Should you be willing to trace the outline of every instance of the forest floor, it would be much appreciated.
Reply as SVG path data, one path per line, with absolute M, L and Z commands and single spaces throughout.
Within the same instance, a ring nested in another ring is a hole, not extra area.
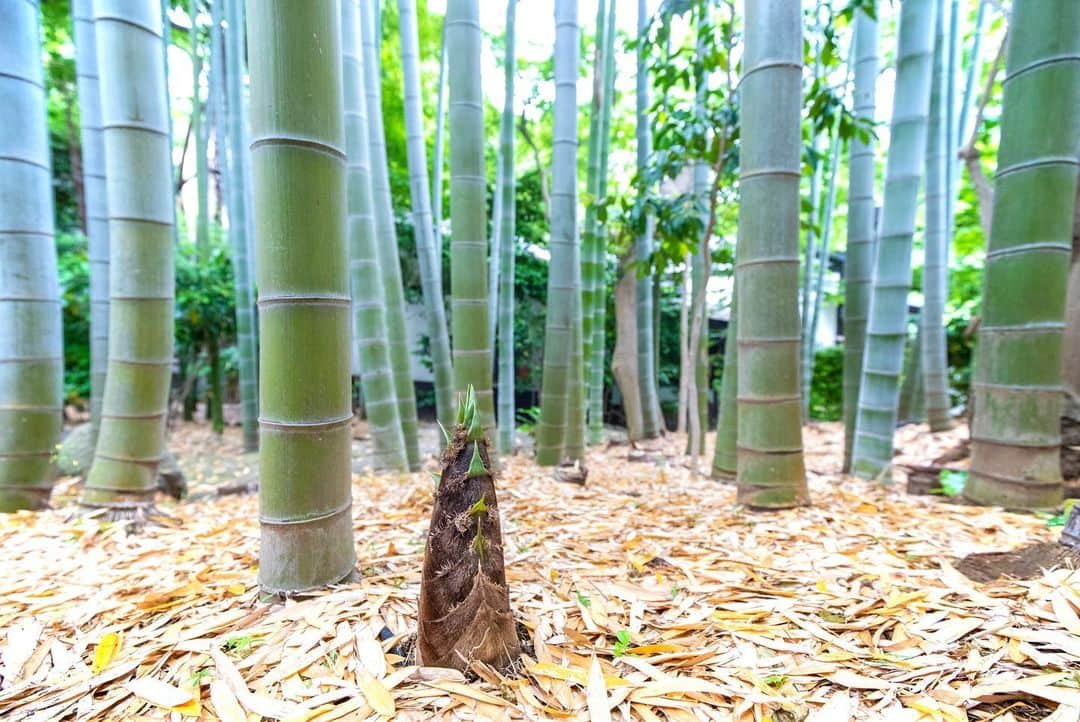
M 0 719 L 289 719 L 459 719 L 728 720 L 762 722 L 872 720 L 1080 720 L 1080 577 L 1068 569 L 1032 570 L 1033 578 L 975 583 L 956 570 L 961 557 L 1057 539 L 1045 518 L 958 504 L 840 475 L 840 425 L 811 425 L 805 435 L 813 507 L 755 514 L 734 506 L 734 487 L 694 475 L 680 455 L 684 441 L 674 434 L 642 451 L 615 442 L 589 451 L 587 484 L 560 483 L 522 454 L 506 461 L 498 480 L 511 603 L 533 642 L 518 675 L 506 679 L 484 669 L 478 678 L 408 664 L 433 483 L 430 474 L 355 474 L 353 509 L 359 581 L 297 599 L 264 598 L 255 585 L 259 542 L 255 494 L 214 495 L 214 487 L 255 478 L 255 456 L 240 454 L 238 429 L 216 438 L 206 427 L 188 424 L 174 430 L 170 444 L 187 474 L 193 501 L 160 503 L 172 521 L 136 535 L 92 517 L 74 515 L 78 480 L 60 480 L 52 511 L 0 517 Z M 924 464 L 954 446 L 965 430 L 931 436 L 915 426 L 901 430 L 899 463 Z

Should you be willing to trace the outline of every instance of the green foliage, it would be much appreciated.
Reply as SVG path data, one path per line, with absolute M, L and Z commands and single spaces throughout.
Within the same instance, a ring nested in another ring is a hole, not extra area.
M 517 414 L 518 426 L 517 428 L 519 432 L 531 435 L 535 429 L 539 421 L 540 413 L 540 406 L 533 406 L 522 409 L 518 409 Z
M 810 417 L 815 420 L 828 421 L 837 421 L 842 418 L 843 402 L 842 378 L 843 374 L 843 346 L 828 347 L 816 351 L 810 395 Z
M 547 250 L 549 230 L 541 192 L 539 174 L 533 169 L 518 177 L 516 185 L 515 212 L 516 245 L 515 264 L 515 304 L 514 327 L 516 379 L 515 383 L 517 394 L 538 393 L 540 388 L 548 271 L 548 261 L 536 252 Z
M 65 380 L 65 396 L 68 403 L 90 398 L 90 384 L 89 320 L 90 316 L 89 287 L 89 270 L 85 237 L 78 233 L 59 232 L 56 236 L 59 281 L 61 289 Z
M 941 494 L 951 498 L 955 498 L 960 497 L 963 493 L 968 476 L 967 470 L 960 470 L 942 469 L 939 475 Z
M 233 289 L 233 274 L 229 251 L 221 227 L 214 225 L 211 230 L 211 246 L 205 259 L 200 260 L 196 246 L 189 242 L 182 242 L 176 256 L 176 302 L 175 307 L 176 341 L 178 353 L 183 359 L 184 352 L 215 339 L 222 348 L 235 340 L 235 299 Z
M 625 655 L 627 652 L 631 643 L 631 636 L 629 630 L 621 629 L 616 632 L 616 641 L 613 650 L 613 654 L 617 657 Z
M 382 112 L 386 137 L 387 157 L 393 207 L 398 217 L 399 244 L 402 259 L 410 258 L 415 274 L 414 280 L 403 270 L 403 282 L 407 290 L 415 284 L 416 298 L 419 298 L 419 272 L 415 262 L 415 254 L 405 254 L 400 224 L 405 216 L 409 216 L 409 233 L 411 238 L 411 204 L 404 118 L 404 80 L 401 62 L 398 11 L 396 2 L 381 3 L 381 38 L 379 50 L 382 79 Z M 426 2 L 418 2 L 416 6 L 418 35 L 421 69 L 431 68 L 431 72 L 421 72 L 421 92 L 424 126 L 427 132 L 427 158 L 433 158 L 433 150 L 437 88 L 437 68 L 441 51 L 443 17 L 428 11 Z

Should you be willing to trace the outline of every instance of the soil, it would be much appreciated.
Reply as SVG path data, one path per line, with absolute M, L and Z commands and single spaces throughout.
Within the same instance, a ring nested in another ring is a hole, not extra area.
M 1031 579 L 1041 576 L 1044 570 L 1055 567 L 1080 568 L 1080 552 L 1055 542 L 1034 543 L 1011 551 L 970 554 L 956 565 L 956 569 L 975 582 L 990 582 L 1004 577 L 1023 580 Z

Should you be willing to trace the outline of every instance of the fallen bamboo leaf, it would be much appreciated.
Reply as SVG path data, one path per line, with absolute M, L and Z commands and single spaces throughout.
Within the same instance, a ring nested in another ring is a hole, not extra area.
M 192 700 L 193 695 L 190 691 L 185 691 L 163 681 L 148 677 L 144 677 L 131 680 L 124 684 L 126 689 L 136 696 L 159 707 L 172 708 L 181 706 Z
M 591 662 L 588 678 L 587 689 L 587 705 L 591 722 L 610 722 L 611 718 L 603 671 L 598 660 L 594 655 Z
M 121 634 L 117 632 L 109 632 L 104 635 L 96 646 L 93 657 L 92 667 L 92 671 L 96 673 L 100 672 L 106 668 L 116 655 L 120 648 L 122 640 Z
M 229 686 L 224 680 L 216 679 L 210 684 L 210 699 L 216 713 L 222 722 L 246 722 L 246 715 Z
M 388 689 L 380 680 L 365 672 L 359 672 L 358 677 L 358 684 L 369 706 L 378 714 L 388 717 L 395 715 L 395 703 Z

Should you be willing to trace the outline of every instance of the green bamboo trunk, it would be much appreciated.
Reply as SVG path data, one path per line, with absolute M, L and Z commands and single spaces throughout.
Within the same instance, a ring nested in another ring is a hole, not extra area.
M 920 423 L 923 417 L 921 409 L 921 399 L 923 386 L 922 359 L 922 329 L 920 323 L 915 335 L 906 342 L 905 347 L 901 384 L 898 405 L 898 422 L 903 423 Z
M 850 471 L 865 341 L 865 335 L 876 243 L 874 188 L 875 183 L 874 136 L 870 135 L 864 140 L 857 135 L 850 140 L 846 260 L 844 298 L 844 360 L 843 365 L 844 471 Z M 858 9 L 855 14 L 853 106 L 856 117 L 865 122 L 873 122 L 875 115 L 875 89 L 878 70 L 878 24 L 864 10 Z
M 639 271 L 637 290 L 638 344 L 638 378 L 641 391 L 644 438 L 654 438 L 662 431 L 658 395 L 654 338 L 654 291 L 652 274 Z M 645 42 L 638 46 L 636 90 L 636 149 L 638 174 L 644 173 L 651 150 L 651 135 L 649 114 L 648 72 Z M 635 254 L 638 264 L 648 264 L 654 249 L 654 219 L 646 217 L 644 230 L 635 240 Z M 645 0 L 638 0 L 638 39 L 643 41 L 650 21 Z
M 80 126 L 89 274 L 90 318 L 90 382 L 91 442 L 96 443 L 105 384 L 108 352 L 109 242 L 104 163 L 104 146 L 101 125 L 101 113 L 92 0 L 72 0 Z
M 89 506 L 127 507 L 151 503 L 156 487 L 157 467 L 164 451 L 164 435 L 173 357 L 173 187 L 166 107 L 166 83 L 161 46 L 163 29 L 160 4 L 152 0 L 136 3 L 119 0 L 96 0 L 94 4 L 111 250 L 108 380 L 103 401 L 101 426 L 94 459 L 81 500 Z
M 798 312 L 801 65 L 803 46 L 800 7 L 788 0 L 747 0 L 740 123 L 741 163 L 737 277 L 738 297 L 737 481 L 739 503 L 758 508 L 782 508 L 808 503 L 801 437 L 801 400 L 799 376 L 800 321 Z
M 802 269 L 800 311 L 802 344 L 800 365 L 802 377 L 802 422 L 808 421 L 809 391 L 812 372 L 809 351 L 813 344 L 810 338 L 810 326 L 812 318 L 813 294 L 815 256 L 818 252 L 819 236 L 817 229 L 821 224 L 820 213 L 821 183 L 823 172 L 823 164 L 819 145 L 820 137 L 815 136 L 812 141 L 812 152 L 811 156 L 812 172 L 809 187 L 809 206 L 806 212 L 806 223 L 805 242 Z M 820 75 L 820 63 L 814 73 Z
M 974 102 L 976 81 L 980 78 L 981 62 L 981 41 L 984 24 L 984 18 L 988 0 L 979 0 L 974 27 L 972 31 L 972 41 L 965 78 L 964 89 L 959 109 L 954 139 L 956 147 L 963 147 L 968 137 L 968 117 Z M 959 158 L 953 158 L 952 162 L 958 167 L 952 178 L 954 185 L 949 192 L 955 194 L 960 176 L 959 167 L 962 162 Z
M 172 42 L 172 34 L 165 22 L 168 15 L 168 10 L 172 7 L 171 0 L 160 0 L 163 28 L 161 48 L 161 52 L 163 59 L 163 66 L 166 78 L 169 78 L 169 62 L 168 55 Z M 172 104 L 171 93 L 166 89 L 166 100 L 167 132 L 170 146 L 170 172 L 176 174 L 172 176 L 179 181 L 180 169 L 172 167 L 172 153 L 174 149 L 174 131 L 172 115 Z M 174 247 L 179 247 L 179 232 L 178 225 L 174 222 L 172 231 Z M 179 195 L 174 193 L 173 218 L 177 217 L 177 206 Z M 106 337 L 105 354 L 102 358 L 102 362 L 107 366 L 107 339 Z M 108 280 L 106 276 L 104 287 L 104 293 L 107 300 L 108 294 Z M 92 0 L 89 0 L 87 7 L 88 14 L 92 15 Z M 106 308 L 104 316 L 106 329 L 107 325 L 108 313 Z
M 571 461 L 584 460 L 586 451 L 586 388 L 585 384 L 583 314 L 580 267 L 581 251 L 575 222 L 575 238 L 577 250 L 577 273 L 575 279 L 576 288 L 572 292 L 571 340 L 570 373 L 568 380 L 568 401 L 565 457 Z
M 227 98 L 226 107 L 229 151 L 223 155 L 229 226 L 229 237 L 232 250 L 235 292 L 237 339 L 237 359 L 244 451 L 255 451 L 258 447 L 258 392 L 253 294 L 253 284 L 249 273 L 251 266 L 248 256 L 248 238 L 251 231 L 251 221 L 247 212 L 248 179 L 245 170 L 244 158 L 247 154 L 247 131 L 244 114 L 243 68 L 244 62 L 243 10 L 240 0 L 226 0 L 227 28 L 225 37 L 226 47 L 225 87 Z
M 594 266 L 597 277 L 590 314 L 592 319 L 588 389 L 588 439 L 590 443 L 597 444 L 603 442 L 604 404 L 604 392 L 607 296 L 606 292 L 607 242 L 606 227 L 598 224 L 593 251 L 595 255 Z M 608 8 L 604 38 L 605 48 L 603 55 L 604 69 L 601 115 L 599 134 L 601 139 L 597 191 L 598 201 L 606 199 L 608 160 L 611 142 L 611 116 L 614 97 L 615 37 L 615 20 L 616 2 L 612 0 Z
M 695 447 L 688 438 L 687 453 L 694 447 L 700 454 L 704 448 L 706 431 L 708 427 L 709 341 L 709 322 L 707 307 L 701 318 L 697 352 L 692 362 L 694 377 L 694 398 L 688 399 L 689 413 L 696 415 L 697 440 Z M 704 234 L 700 242 L 706 245 L 694 252 L 691 264 L 691 305 L 690 322 L 693 323 L 693 309 L 700 305 L 704 308 L 708 282 L 711 275 L 711 255 Z M 708 165 L 701 161 L 694 164 L 694 190 L 700 201 L 708 208 L 709 201 L 708 196 L 710 188 Z M 688 423 L 688 434 L 694 424 Z M 708 219 L 704 217 L 703 221 L 707 227 Z
M 899 381 L 907 330 L 907 299 L 911 281 L 911 255 L 918 196 L 925 160 L 934 38 L 933 31 L 936 14 L 935 0 L 905 0 L 900 7 L 896 78 L 882 211 L 868 316 L 867 334 L 852 453 L 852 471 L 862 478 L 886 478 L 891 468 L 894 430 L 897 420 Z
M 502 224 L 500 229 L 503 236 L 500 245 L 499 303 L 498 334 L 498 400 L 497 449 L 500 454 L 513 454 L 516 419 L 515 392 L 514 331 L 514 293 L 516 236 L 515 221 L 516 208 L 514 172 L 514 77 L 516 72 L 515 35 L 516 0 L 508 0 L 506 14 L 504 80 L 504 106 L 500 129 L 501 162 L 504 181 L 497 201 L 501 207 Z
M 948 225 L 949 221 L 947 166 L 953 165 L 947 159 L 951 134 L 947 115 L 946 70 L 946 55 L 947 51 L 943 0 L 937 0 L 937 19 L 935 23 L 935 47 L 933 59 L 931 93 L 926 152 L 924 252 L 925 256 L 922 280 L 924 301 L 921 317 L 921 367 L 926 415 L 931 431 L 939 431 L 951 428 L 944 319 L 944 312 L 947 293 L 947 269 L 949 245 Z
M 600 296 L 599 289 L 603 282 L 597 204 L 599 197 L 601 147 L 605 141 L 601 131 L 605 89 L 604 82 L 607 48 L 605 35 L 607 18 L 604 0 L 597 2 L 596 35 L 593 74 L 593 93 L 590 107 L 587 158 L 585 213 L 582 241 L 582 323 L 585 378 L 589 385 L 587 396 L 590 415 L 594 391 L 591 385 L 594 376 L 593 366 L 596 362 L 593 346 L 595 341 L 594 323 L 596 319 L 596 305 Z M 589 422 L 590 433 L 594 426 L 590 417 Z
M 250 48 L 253 165 L 261 336 L 260 359 L 260 585 L 271 592 L 294 592 L 336 582 L 351 572 L 355 558 L 352 537 L 351 498 L 350 300 L 345 233 L 345 145 L 339 0 L 310 0 L 300 5 L 289 0 L 250 0 L 247 25 Z
M 345 134 L 347 161 L 347 234 L 351 288 L 353 299 L 353 322 L 355 353 L 359 362 L 361 385 L 365 408 L 375 444 L 375 468 L 403 471 L 409 468 L 391 369 L 386 321 L 386 301 L 379 264 L 371 185 L 363 59 L 361 44 L 359 0 L 343 0 L 341 8 Z
M 572 405 L 584 399 L 574 394 L 575 378 L 580 383 L 582 372 L 574 373 L 572 366 L 581 362 L 580 333 L 575 333 L 575 313 L 580 313 L 580 251 L 576 226 L 576 184 L 577 116 L 576 81 L 578 74 L 578 29 L 576 0 L 555 0 L 555 92 L 551 201 L 551 259 L 549 268 L 540 418 L 537 433 L 537 464 L 554 465 L 560 463 L 570 450 L 579 447 L 578 440 L 570 438 L 571 418 L 577 411 Z
M 496 178 L 492 197 L 490 231 L 491 242 L 488 255 L 488 305 L 489 337 L 492 341 L 492 354 L 496 353 L 495 344 L 498 313 L 498 284 L 500 268 L 503 214 L 500 200 L 503 192 L 503 166 L 501 142 L 502 128 L 504 121 L 500 113 L 499 134 L 500 141 L 496 151 L 495 165 L 496 171 Z
M 484 156 L 484 131 L 480 63 L 482 36 L 479 24 L 478 0 L 448 0 L 445 23 L 448 66 L 450 144 L 451 278 L 451 313 L 455 386 L 457 392 L 464 393 L 470 385 L 474 386 L 481 422 L 487 432 L 494 428 L 491 340 L 488 335 L 486 204 L 486 182 Z
M 42 68 L 38 3 L 21 0 L 0 0 L 0 94 L 5 114 L 0 141 L 0 513 L 47 507 L 54 474 L 50 461 L 62 424 L 63 386 L 63 363 L 60 297 L 53 226 L 53 206 L 44 85 Z
M 945 268 L 946 288 L 948 276 L 948 262 L 951 252 L 955 221 L 955 211 L 958 188 L 957 181 L 960 169 L 958 156 L 959 144 L 957 137 L 958 110 L 957 103 L 957 76 L 962 64 L 960 44 L 960 13 L 959 0 L 952 0 L 949 15 L 947 52 L 943 60 L 945 76 L 944 88 L 945 98 L 944 122 L 945 126 L 945 155 L 946 220 L 945 224 L 946 252 Z
M 412 208 L 423 295 L 428 325 L 428 334 L 434 374 L 437 416 L 444 428 L 450 429 L 454 421 L 455 409 L 453 383 L 453 372 L 442 285 L 442 266 L 432 231 L 433 225 L 427 173 L 426 145 L 423 126 L 417 24 L 415 0 L 398 0 L 399 26 L 403 73 L 405 119 Z
M 378 256 L 387 304 L 386 321 L 395 391 L 410 471 L 418 470 L 422 462 L 419 450 L 417 412 L 411 366 L 412 356 L 407 344 L 405 305 L 398 246 L 391 197 L 383 121 L 381 94 L 381 69 L 377 39 L 382 37 L 376 32 L 377 15 L 375 3 L 360 2 L 364 65 L 364 83 L 368 116 L 369 154 L 376 230 L 378 241 Z
M 725 337 L 724 362 L 720 393 L 718 421 L 712 468 L 712 478 L 720 480 L 735 480 L 737 472 L 737 427 L 738 422 L 737 405 L 738 370 L 737 315 L 737 288 L 733 286 L 732 298 L 729 310 L 729 321 Z
M 203 114 L 201 79 L 203 67 L 198 19 L 200 8 L 199 0 L 190 0 L 190 40 L 192 63 L 193 87 L 191 118 L 192 135 L 195 143 L 196 179 L 197 190 L 196 241 L 200 260 L 204 260 L 209 250 L 209 207 L 208 152 L 209 126 Z
M 443 266 L 443 210 L 444 146 L 445 132 L 447 81 L 446 75 L 447 53 L 445 38 L 445 18 L 442 31 L 436 110 L 436 126 L 433 153 L 432 174 L 432 193 L 433 201 L 432 222 L 436 253 L 441 279 Z
M 976 352 L 971 474 L 966 494 L 979 503 L 1038 509 L 1057 506 L 1062 498 L 1062 479 L 1059 460 L 1062 387 L 1062 341 L 1080 148 L 1080 4 L 1069 0 L 1015 0 L 1011 11 L 998 162 L 991 229 L 984 277 L 983 312 Z
M 693 165 L 693 191 L 703 210 L 701 221 L 703 228 L 698 250 L 693 254 L 690 271 L 691 301 L 689 308 L 689 320 L 687 346 L 688 352 L 692 355 L 693 383 L 687 385 L 687 406 L 690 416 L 687 420 L 687 454 L 697 456 L 703 453 L 708 425 L 708 405 L 709 359 L 708 355 L 709 325 L 706 294 L 708 282 L 711 275 L 711 256 L 708 233 L 712 233 L 709 224 L 711 218 L 709 167 L 705 160 L 697 160 Z M 708 92 L 708 75 L 702 65 L 701 71 L 695 74 L 695 105 L 694 112 L 698 122 L 705 123 L 705 105 Z M 703 32 L 707 26 L 706 19 L 707 6 L 701 6 L 696 19 L 697 47 L 700 55 L 703 50 Z M 699 306 L 702 312 L 695 352 L 693 322 L 694 316 Z

